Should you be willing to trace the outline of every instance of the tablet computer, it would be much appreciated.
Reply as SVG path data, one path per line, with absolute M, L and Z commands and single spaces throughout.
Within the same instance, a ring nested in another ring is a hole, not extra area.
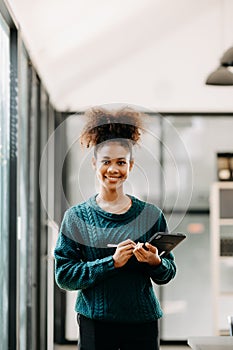
M 156 247 L 157 247 L 158 251 L 160 257 L 164 257 L 180 243 L 186 238 L 186 235 L 182 233 L 172 233 L 158 232 L 152 236 L 148 241 L 148 242 Z

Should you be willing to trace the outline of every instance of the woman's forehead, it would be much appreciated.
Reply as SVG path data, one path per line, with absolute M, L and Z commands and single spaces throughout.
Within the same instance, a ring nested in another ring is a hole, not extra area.
M 104 144 L 100 147 L 99 148 L 97 152 L 98 156 L 105 158 L 128 158 L 130 155 L 130 151 L 128 147 L 124 146 L 119 142 L 115 141 L 111 142 L 108 142 Z

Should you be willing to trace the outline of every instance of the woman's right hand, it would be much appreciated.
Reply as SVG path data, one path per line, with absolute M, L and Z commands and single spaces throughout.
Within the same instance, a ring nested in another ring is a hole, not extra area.
M 128 239 L 124 241 L 120 243 L 119 243 L 113 256 L 114 263 L 114 267 L 117 268 L 124 266 L 128 261 L 133 254 L 133 251 L 136 245 L 136 243 L 129 239 Z

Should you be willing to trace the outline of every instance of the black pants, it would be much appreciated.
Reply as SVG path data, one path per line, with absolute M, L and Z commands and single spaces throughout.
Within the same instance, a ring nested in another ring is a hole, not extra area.
M 109 322 L 92 320 L 78 314 L 78 320 L 80 332 L 78 347 L 79 350 L 150 350 L 159 350 L 158 339 L 158 321 L 155 321 L 147 323 L 133 324 Z

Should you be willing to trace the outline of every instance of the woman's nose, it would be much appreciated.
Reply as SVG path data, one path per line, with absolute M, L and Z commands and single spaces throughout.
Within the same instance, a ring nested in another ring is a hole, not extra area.
M 117 165 L 114 164 L 110 164 L 107 170 L 109 170 L 107 171 L 113 173 L 118 172 L 118 168 Z

